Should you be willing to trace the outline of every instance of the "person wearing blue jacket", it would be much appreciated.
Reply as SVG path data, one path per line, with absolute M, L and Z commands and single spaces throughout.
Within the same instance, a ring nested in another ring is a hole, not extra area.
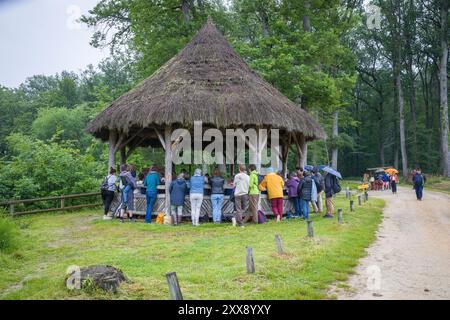
M 182 173 L 178 175 L 176 180 L 172 181 L 169 188 L 170 196 L 171 212 L 173 220 L 173 225 L 175 226 L 181 224 L 182 218 L 182 213 L 185 199 L 188 189 L 187 182 L 185 181 L 184 174 Z
M 121 194 L 122 200 L 122 204 L 120 216 L 120 220 L 123 224 L 125 213 L 128 217 L 129 221 L 135 221 L 133 217 L 134 205 L 134 200 L 133 193 L 137 186 L 135 177 L 131 173 L 133 167 L 132 167 L 123 163 L 120 167 L 121 172 L 119 176 L 120 183 L 119 187 Z
M 146 211 L 145 222 L 151 224 L 152 211 L 157 198 L 157 188 L 161 183 L 161 181 L 155 165 L 153 165 L 145 178 L 144 183 L 145 188 L 146 186 L 146 200 L 147 206 Z
M 192 224 L 195 226 L 199 226 L 199 220 L 202 202 L 203 202 L 204 188 L 205 179 L 202 175 L 201 169 L 196 169 L 194 175 L 190 180 L 190 194 L 191 212 Z
M 222 217 L 222 206 L 224 199 L 224 187 L 225 181 L 221 174 L 219 169 L 215 168 L 213 175 L 213 177 L 209 179 L 209 183 L 211 187 L 211 201 L 213 212 L 213 220 L 215 224 L 221 223 Z

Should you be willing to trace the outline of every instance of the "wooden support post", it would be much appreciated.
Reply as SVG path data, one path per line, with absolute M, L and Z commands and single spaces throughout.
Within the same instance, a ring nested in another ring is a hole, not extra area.
M 247 254 L 246 258 L 247 272 L 248 273 L 250 274 L 255 273 L 255 266 L 254 262 L 253 253 L 252 247 L 248 246 L 246 248 Z
M 350 211 L 353 212 L 354 210 L 354 201 L 352 200 L 350 200 Z
M 65 198 L 62 197 L 60 200 L 60 208 L 63 209 L 64 209 L 65 205 Z
M 286 254 L 285 253 L 282 242 L 281 236 L 277 234 L 276 236 L 275 234 L 275 240 L 278 252 L 278 254 L 282 255 Z
M 349 186 L 348 188 L 347 186 L 345 192 L 347 200 L 349 197 L 350 199 L 350 195 Z
M 314 233 L 312 221 L 310 219 L 309 221 L 308 219 L 307 224 L 308 237 L 312 238 L 314 237 Z
M 360 194 L 358 196 L 358 205 L 361 206 L 362 204 L 362 198 Z
M 11 207 L 9 207 L 10 213 L 11 214 L 9 215 L 14 216 L 15 210 L 15 205 L 13 204 L 8 205 Z
M 171 137 L 172 131 L 170 126 L 166 126 L 165 129 L 165 165 L 165 213 L 166 215 L 170 215 L 170 185 L 172 181 L 172 150 Z
M 115 131 L 110 131 L 109 136 L 109 146 L 108 165 L 108 172 L 110 167 L 115 168 L 115 154 L 117 150 L 117 138 L 118 140 L 117 132 Z
M 342 209 L 338 209 L 338 223 L 341 224 L 343 223 L 343 220 Z
M 172 300 L 183 300 L 183 299 L 177 276 L 175 272 L 170 272 L 172 273 L 167 273 L 166 276 L 169 288 L 170 295 Z
M 268 135 L 267 129 L 266 131 L 261 131 L 258 127 L 258 139 L 257 154 L 257 158 L 256 165 L 258 173 L 262 172 L 261 171 L 262 163 L 262 154 L 263 150 L 267 147 Z
M 299 145 L 301 152 L 301 158 L 299 162 L 299 165 L 304 168 L 307 163 L 307 143 L 305 138 L 303 134 L 299 137 Z
M 365 201 L 368 201 L 369 195 L 368 197 L 368 193 L 366 190 L 364 194 L 365 198 Z

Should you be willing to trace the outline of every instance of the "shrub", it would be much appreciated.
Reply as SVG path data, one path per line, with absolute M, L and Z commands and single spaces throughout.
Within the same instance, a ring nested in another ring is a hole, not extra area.
M 12 220 L 12 219 L 2 214 L 0 214 L 0 251 L 5 251 L 14 247 L 16 238 L 17 236 L 17 229 L 15 224 Z

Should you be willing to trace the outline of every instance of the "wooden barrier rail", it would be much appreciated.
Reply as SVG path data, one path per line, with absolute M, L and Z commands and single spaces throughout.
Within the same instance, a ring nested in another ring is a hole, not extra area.
M 88 193 L 67 195 L 55 196 L 31 199 L 15 200 L 17 199 L 7 201 L 0 203 L 0 206 L 9 206 L 9 211 L 12 216 L 21 216 L 21 215 L 38 213 L 58 211 L 64 211 L 73 210 L 90 207 L 94 207 L 101 206 L 101 203 L 95 203 L 83 204 L 71 206 L 65 206 L 65 200 L 70 199 L 77 199 L 81 198 L 90 197 L 100 196 L 102 194 L 99 192 L 94 192 L 92 193 Z M 60 202 L 60 206 L 58 207 L 25 211 L 15 212 L 15 206 L 21 204 L 26 204 L 45 201 L 53 201 L 58 199 Z

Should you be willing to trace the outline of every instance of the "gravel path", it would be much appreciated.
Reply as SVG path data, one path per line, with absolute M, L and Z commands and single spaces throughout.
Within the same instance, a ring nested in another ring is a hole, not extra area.
M 361 260 L 355 275 L 351 276 L 348 282 L 349 290 L 338 290 L 337 295 L 338 299 L 450 299 L 450 196 L 436 192 L 424 191 L 424 198 L 422 202 L 416 201 L 414 191 L 408 188 L 399 188 L 398 195 L 392 195 L 391 191 L 377 192 L 370 192 L 370 196 L 384 199 L 386 203 L 383 221 L 377 234 L 377 239 L 371 247 L 367 249 L 369 255 Z

